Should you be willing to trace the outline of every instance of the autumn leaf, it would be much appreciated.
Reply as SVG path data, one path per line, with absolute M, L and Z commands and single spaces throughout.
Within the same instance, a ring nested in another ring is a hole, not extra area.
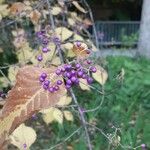
M 9 138 L 10 138 L 10 140 L 11 144 L 12 144 L 18 147 L 20 150 L 29 149 L 31 145 L 35 142 L 37 136 L 35 130 L 33 128 L 29 127 L 24 124 L 22 124 L 17 128 L 16 128 L 12 134 L 11 134 Z
M 51 78 L 51 84 L 53 84 L 58 78 L 54 72 L 55 72 L 56 68 L 54 67 L 47 68 L 43 69 L 38 67 L 28 66 L 22 67 L 24 68 L 19 69 L 16 79 L 16 83 L 14 87 L 8 94 L 7 99 L 6 97 L 6 102 L 1 112 L 0 117 L 0 147 L 2 147 L 4 143 L 7 139 L 10 134 L 22 123 L 26 120 L 32 115 L 38 111 L 42 109 L 48 108 L 52 106 L 55 106 L 56 104 L 63 95 L 67 93 L 63 85 L 60 86 L 60 90 L 56 93 L 51 94 L 51 93 L 46 90 L 43 89 L 39 81 L 39 77 L 42 72 L 44 72 L 48 74 Z
M 25 10 L 25 4 L 20 2 L 15 2 L 15 4 L 14 2 L 10 8 L 10 12 L 12 15 L 16 15 L 19 14 Z
M 106 73 L 106 69 L 105 71 L 101 66 L 96 65 L 98 66 L 95 66 L 97 70 L 96 73 L 92 73 L 93 78 L 102 85 L 104 85 L 107 80 L 108 76 L 107 71 Z
M 83 90 L 85 90 L 90 91 L 90 89 L 86 80 L 84 79 L 79 79 L 80 82 L 79 83 L 80 88 Z
M 55 32 L 59 39 L 61 39 L 61 41 L 64 41 L 71 37 L 73 34 L 73 32 L 65 27 L 59 27 L 55 29 Z
M 57 7 L 52 7 L 51 13 L 54 15 L 57 15 L 61 13 L 62 11 L 60 7 L 56 6 Z
M 29 17 L 30 17 L 31 20 L 34 25 L 38 24 L 39 20 L 41 16 L 41 13 L 37 10 L 35 10 L 31 12 Z
M 81 43 L 80 41 L 80 45 L 79 47 L 77 43 L 75 43 L 73 47 L 73 51 L 75 54 L 77 58 L 85 58 L 89 57 L 90 52 L 87 45 L 85 43 Z
M 73 116 L 71 112 L 66 110 L 64 111 L 63 111 L 65 119 L 68 121 L 73 121 Z

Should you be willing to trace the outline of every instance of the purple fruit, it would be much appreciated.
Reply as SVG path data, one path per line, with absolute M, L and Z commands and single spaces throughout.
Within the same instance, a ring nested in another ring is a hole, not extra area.
M 55 73 L 58 75 L 61 75 L 61 70 L 59 69 L 57 69 Z
M 40 77 L 39 80 L 40 82 L 44 82 L 46 80 L 44 78 Z
M 72 78 L 71 76 L 71 81 L 74 82 L 78 79 L 74 76 Z
M 72 85 L 72 81 L 69 79 L 67 80 L 66 81 L 67 86 L 68 85 Z
M 43 87 L 46 91 L 48 88 L 48 86 L 44 84 Z
M 72 76 L 70 72 L 67 72 L 66 75 L 66 77 L 71 78 Z
M 57 85 L 56 85 L 53 87 L 55 91 L 58 91 L 59 90 L 59 86 Z
M 49 87 L 48 91 L 49 89 L 49 92 L 53 93 L 55 91 L 53 87 Z
M 44 81 L 44 85 L 49 86 L 50 82 L 51 81 L 48 80 Z
M 57 85 L 61 85 L 63 83 L 62 80 L 58 80 L 57 83 Z
M 83 75 L 83 71 L 78 71 L 77 75 L 79 76 L 77 77 L 82 77 Z
M 87 79 L 88 84 L 94 83 L 93 82 L 93 78 L 89 77 Z
M 78 70 L 81 66 L 81 65 L 77 63 L 75 66 Z
M 37 58 L 38 61 L 42 61 L 43 59 L 42 55 L 39 55 Z
M 46 73 L 42 73 L 41 76 L 41 77 L 45 79 L 47 76 L 47 74 Z
M 42 49 L 43 53 L 47 53 L 48 52 L 48 48 L 46 47 L 45 47 Z
M 66 87 L 66 89 L 70 89 L 71 87 L 72 86 L 67 84 Z

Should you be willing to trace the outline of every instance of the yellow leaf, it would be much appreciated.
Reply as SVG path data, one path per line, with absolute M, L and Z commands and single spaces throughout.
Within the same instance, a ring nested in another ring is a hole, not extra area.
M 74 1 L 72 2 L 75 7 L 80 11 L 84 13 L 86 13 L 85 9 L 79 5 L 80 4 L 76 1 Z
M 72 98 L 68 96 L 64 95 L 66 96 L 61 97 L 58 103 L 56 104 L 59 106 L 65 106 L 70 104 L 72 100 Z
M 69 121 L 73 121 L 73 116 L 71 112 L 69 111 L 63 111 L 65 119 Z
M 2 88 L 8 87 L 9 83 L 7 79 L 4 77 L 0 77 L 0 87 L 4 87 Z
M 45 109 L 39 112 L 42 112 L 42 117 L 45 123 L 47 124 L 51 123 L 55 120 L 53 116 L 53 114 L 54 108 L 52 107 L 53 108 Z
M 69 43 L 62 44 L 62 46 L 64 49 L 69 50 L 73 48 L 73 44 L 68 42 Z
M 90 89 L 88 85 L 86 80 L 84 79 L 79 79 L 80 83 L 79 81 L 79 86 L 80 86 L 82 90 L 86 90 L 90 91 Z
M 105 71 L 107 70 L 105 70 L 101 67 L 97 65 L 98 66 L 95 66 L 97 70 L 97 72 L 96 73 L 92 73 L 93 78 L 102 85 L 104 85 L 107 80 L 108 76 L 107 72 Z
M 56 66 L 58 66 L 62 63 L 61 62 L 59 57 L 54 57 L 51 63 L 52 64 Z
M 59 27 L 55 29 L 56 34 L 58 37 L 59 38 L 63 41 L 67 40 L 69 38 L 73 35 L 73 32 L 65 27 Z
M 8 77 L 13 84 L 15 83 L 16 79 L 16 75 L 19 69 L 19 67 L 15 66 L 11 66 L 10 68 L 9 66 L 8 73 Z
M 61 124 L 63 123 L 63 115 L 62 111 L 58 110 L 60 109 L 55 108 L 53 112 L 53 116 L 56 121 Z
M 37 10 L 35 10 L 31 12 L 29 17 L 30 17 L 31 20 L 34 25 L 38 24 L 39 20 L 41 16 L 41 13 Z
M 15 130 L 10 136 L 11 144 L 12 144 L 18 147 L 20 150 L 29 149 L 31 145 L 35 142 L 37 136 L 35 130 L 33 128 L 25 126 L 25 124 L 22 124 L 16 129 Z
M 72 18 L 68 18 L 68 23 L 70 26 L 74 26 L 75 24 L 75 22 Z
M 74 34 L 73 39 L 75 41 L 84 41 L 83 37 L 82 37 L 79 35 L 78 34 Z
M 70 49 L 69 51 L 68 49 L 67 56 L 68 57 L 70 57 L 71 58 L 76 56 L 72 49 Z
M 56 15 L 60 14 L 62 10 L 61 9 L 60 7 L 56 6 L 57 7 L 52 7 L 51 13 L 54 15 Z
M 9 12 L 8 5 L 6 4 L 2 4 L 4 5 L 0 5 L 0 13 L 2 17 L 4 17 L 8 16 L 10 11 Z

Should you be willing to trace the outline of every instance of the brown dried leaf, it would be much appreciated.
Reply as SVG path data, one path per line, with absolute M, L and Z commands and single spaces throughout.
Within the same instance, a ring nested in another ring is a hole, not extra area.
M 41 16 L 41 13 L 37 10 L 35 10 L 30 13 L 30 18 L 33 24 L 36 24 L 34 25 L 38 24 L 39 20 Z
M 15 2 L 15 4 L 14 2 L 10 8 L 10 12 L 12 15 L 16 15 L 19 14 L 25 10 L 25 4 L 20 2 Z
M 0 117 L 0 149 L 6 141 L 8 137 L 16 128 L 18 126 L 26 120 L 32 115 L 39 110 L 53 106 L 59 101 L 59 98 L 63 96 L 66 92 L 66 91 L 63 85 L 61 87 L 60 85 L 60 90 L 56 93 L 51 94 L 47 91 L 43 89 L 38 79 L 39 79 L 40 74 L 43 72 L 47 73 L 50 78 L 52 78 L 51 84 L 52 83 L 56 81 L 52 81 L 52 80 L 56 80 L 59 76 L 56 76 L 54 72 L 56 68 L 54 67 L 47 68 L 43 69 L 38 67 L 29 66 L 25 66 L 19 70 L 16 79 L 16 84 L 12 90 L 8 93 L 8 98 L 7 96 L 6 102 L 1 112 Z
M 79 46 L 76 44 L 74 44 L 73 49 L 73 51 L 77 57 L 78 58 L 85 58 L 89 57 L 89 52 L 88 47 L 85 43 L 81 43 L 81 45 Z
M 72 4 L 80 11 L 84 13 L 86 13 L 86 10 L 82 7 L 81 7 L 77 1 L 73 1 Z

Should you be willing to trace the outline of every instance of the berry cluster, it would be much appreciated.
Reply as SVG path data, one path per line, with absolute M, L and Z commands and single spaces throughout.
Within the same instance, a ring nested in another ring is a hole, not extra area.
M 61 88 L 58 86 L 62 85 L 63 81 L 61 80 L 57 80 L 55 84 L 54 82 L 53 85 L 50 80 L 47 79 L 47 74 L 46 73 L 42 73 L 39 78 L 39 80 L 42 84 L 42 87 L 46 90 L 47 90 L 51 93 L 53 93 L 59 90 Z
M 48 48 L 49 41 L 50 43 L 50 38 L 46 35 L 46 31 L 44 30 L 37 32 L 37 36 L 39 40 L 40 44 L 41 42 L 42 48 L 42 52 L 44 53 L 46 53 L 51 50 Z M 40 61 L 44 60 L 43 59 L 42 54 L 41 54 L 37 56 L 37 60 Z
M 59 76 L 61 76 L 65 79 L 65 83 L 66 89 L 70 89 L 73 85 L 78 85 L 79 83 L 79 79 L 82 78 L 80 79 L 85 79 L 89 85 L 90 84 L 93 83 L 93 79 L 90 75 L 91 73 L 95 73 L 97 71 L 95 67 L 94 66 L 90 66 L 88 65 L 92 63 L 91 62 L 90 60 L 86 60 L 86 62 L 87 66 L 83 65 L 79 63 L 65 64 L 62 68 L 58 68 L 55 73 Z

